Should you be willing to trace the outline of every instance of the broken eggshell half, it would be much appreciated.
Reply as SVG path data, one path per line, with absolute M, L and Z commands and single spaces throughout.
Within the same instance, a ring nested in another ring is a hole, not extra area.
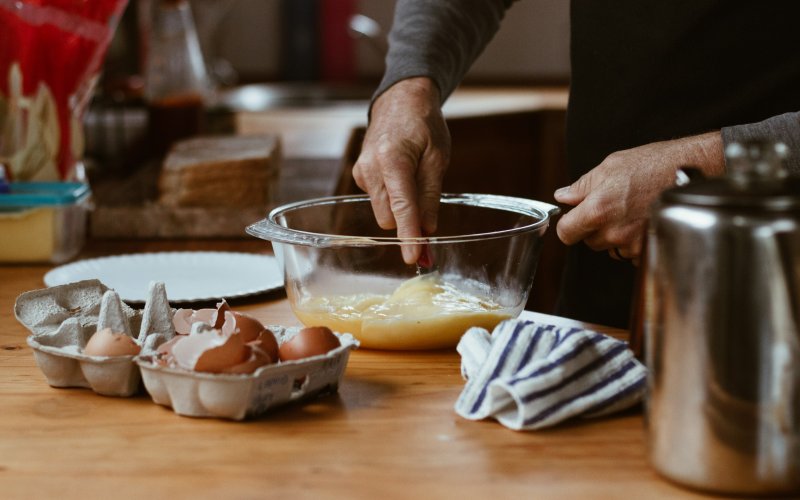
M 175 312 L 172 321 L 178 335 L 157 348 L 155 360 L 157 364 L 201 372 L 218 373 L 250 373 L 260 366 L 278 362 L 278 344 L 273 333 L 258 320 L 245 314 L 233 311 L 224 299 L 213 309 L 203 309 L 197 310 L 179 309 Z
M 190 334 L 193 324 L 199 322 L 207 324 L 216 329 L 221 328 L 225 318 L 224 316 L 226 312 L 231 311 L 230 307 L 224 299 L 217 304 L 216 308 L 205 308 L 196 310 L 188 309 L 179 309 L 175 311 L 172 321 L 176 333 L 180 335 L 186 335 Z

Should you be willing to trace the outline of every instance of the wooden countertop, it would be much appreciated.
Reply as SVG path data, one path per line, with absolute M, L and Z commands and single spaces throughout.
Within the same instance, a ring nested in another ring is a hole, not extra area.
M 185 418 L 151 402 L 147 395 L 124 399 L 103 397 L 84 389 L 54 389 L 47 385 L 25 341 L 28 332 L 13 318 L 14 299 L 24 291 L 43 287 L 43 277 L 50 265 L 0 266 L 0 498 L 408 498 L 689 498 L 698 496 L 660 479 L 647 464 L 641 412 L 637 411 L 598 420 L 578 421 L 540 432 L 512 432 L 494 421 L 472 422 L 455 415 L 453 405 L 463 386 L 456 351 L 399 353 L 358 350 L 352 353 L 340 393 L 302 404 L 279 408 L 259 419 L 242 422 Z M 82 256 L 183 249 L 261 252 L 269 250 L 258 240 L 193 242 L 147 241 L 91 243 Z M 298 324 L 281 294 L 231 302 L 234 307 L 269 323 Z M 540 315 L 541 320 L 565 324 L 566 319 Z M 625 335 L 621 330 L 594 327 L 611 335 Z

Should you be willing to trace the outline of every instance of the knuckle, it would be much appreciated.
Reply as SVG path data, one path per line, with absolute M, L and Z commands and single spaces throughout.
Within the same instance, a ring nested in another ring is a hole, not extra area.
M 403 196 L 397 196 L 391 198 L 390 202 L 390 206 L 392 213 L 399 217 L 406 217 L 413 213 L 414 207 L 412 202 L 407 197 Z
M 436 168 L 442 174 L 446 171 L 449 165 L 450 159 L 450 154 L 449 149 L 435 149 L 431 151 L 430 158 L 432 163 Z
M 375 171 L 373 164 L 364 162 L 360 160 L 353 165 L 351 174 L 357 186 L 366 192 L 370 192 L 378 188 L 380 184 L 380 180 L 376 178 Z
M 394 217 L 392 213 L 383 205 L 381 201 L 375 200 L 373 203 L 373 210 L 375 217 L 376 221 L 381 228 L 386 229 L 394 229 L 396 226 L 396 222 Z
M 621 161 L 624 156 L 624 153 L 620 151 L 614 151 L 604 158 L 601 164 L 604 164 L 610 166 L 615 165 Z
M 356 183 L 360 188 L 365 189 L 366 185 L 366 178 L 364 170 L 365 168 L 362 164 L 357 162 L 352 169 L 352 176 Z
M 563 223 L 559 223 L 556 227 L 556 231 L 557 235 L 562 242 L 567 245 L 571 245 L 577 242 L 573 237 L 573 233 L 567 225 Z
M 438 206 L 441 193 L 441 184 L 437 184 L 435 185 L 431 183 L 423 185 L 418 188 L 419 197 L 421 201 L 427 204 L 434 204 Z
M 604 227 L 609 222 L 610 212 L 604 203 L 592 200 L 587 200 L 583 218 L 583 226 L 594 228 Z

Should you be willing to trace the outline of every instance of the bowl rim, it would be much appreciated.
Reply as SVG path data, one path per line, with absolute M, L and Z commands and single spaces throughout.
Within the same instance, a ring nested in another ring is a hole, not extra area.
M 309 232 L 285 227 L 277 222 L 277 218 L 281 215 L 299 208 L 344 203 L 362 203 L 369 200 L 369 195 L 363 194 L 328 196 L 293 202 L 279 206 L 271 210 L 266 218 L 248 226 L 245 232 L 259 238 L 284 243 L 323 247 L 340 246 L 407 245 L 452 243 L 501 238 L 524 233 L 548 227 L 551 218 L 560 212 L 560 207 L 536 200 L 501 195 L 466 193 L 442 193 L 440 203 L 448 204 L 469 203 L 470 205 L 510 211 L 539 218 L 536 222 L 517 227 L 497 231 L 469 234 L 445 236 L 397 237 L 370 237 Z

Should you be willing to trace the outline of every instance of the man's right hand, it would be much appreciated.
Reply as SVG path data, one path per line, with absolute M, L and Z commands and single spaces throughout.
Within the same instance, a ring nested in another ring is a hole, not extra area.
M 450 152 L 450 135 L 441 111 L 440 93 L 435 83 L 430 78 L 417 77 L 399 81 L 378 97 L 373 103 L 370 122 L 362 147 L 361 153 L 353 168 L 353 176 L 356 184 L 368 194 L 378 225 L 385 229 L 397 229 L 398 238 L 417 237 L 435 232 L 443 178 L 449 162 Z M 404 262 L 414 264 L 419 258 L 421 245 L 402 246 Z

